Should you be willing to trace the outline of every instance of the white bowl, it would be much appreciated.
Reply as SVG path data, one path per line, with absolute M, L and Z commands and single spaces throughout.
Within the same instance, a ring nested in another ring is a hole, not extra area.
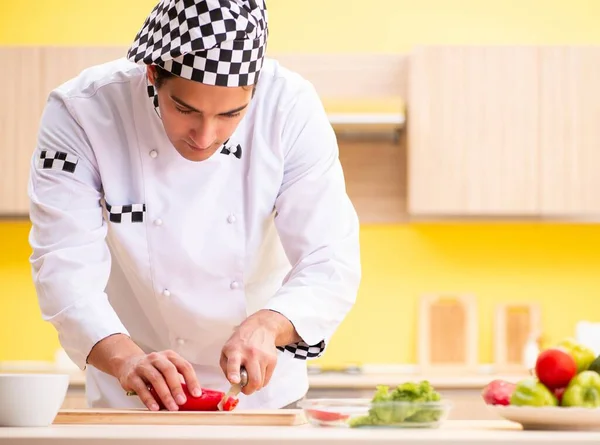
M 0 373 L 0 427 L 41 427 L 51 425 L 63 403 L 69 386 L 69 375 L 65 374 L 20 373 Z

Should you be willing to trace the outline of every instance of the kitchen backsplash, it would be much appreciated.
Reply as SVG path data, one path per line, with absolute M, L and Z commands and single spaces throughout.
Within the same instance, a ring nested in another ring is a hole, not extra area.
M 334 337 L 324 357 L 314 363 L 333 366 L 349 363 L 415 363 L 416 357 L 417 303 L 422 294 L 471 294 L 476 296 L 478 319 L 478 362 L 489 363 L 493 357 L 493 326 L 495 305 L 504 302 L 538 302 L 541 308 L 541 326 L 544 337 L 550 341 L 575 334 L 576 325 L 580 320 L 600 321 L 600 225 L 556 224 L 433 223 L 427 224 L 377 226 L 364 226 L 361 233 L 363 278 L 357 304 Z M 52 360 L 59 345 L 53 328 L 41 318 L 31 280 L 28 258 L 30 250 L 27 241 L 29 222 L 0 222 L 0 281 L 3 285 L 3 297 L 0 301 L 0 360 Z

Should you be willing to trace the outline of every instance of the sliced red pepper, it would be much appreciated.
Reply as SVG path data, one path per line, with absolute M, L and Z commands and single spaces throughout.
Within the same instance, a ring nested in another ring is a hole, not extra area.
M 202 392 L 201 396 L 197 397 L 192 396 L 188 390 L 186 385 L 183 381 L 181 385 L 186 398 L 186 402 L 178 407 L 180 411 L 218 411 L 218 405 L 225 396 L 225 392 L 202 388 Z M 239 401 L 236 398 L 230 397 L 223 406 L 223 411 L 231 411 L 236 407 Z M 153 388 L 149 388 L 149 390 L 159 406 L 161 410 L 166 409 L 159 396 Z M 135 395 L 135 392 L 128 392 L 128 395 Z
M 223 404 L 223 411 L 232 411 L 238 405 L 239 401 L 237 398 L 229 396 L 225 401 Z
M 312 409 L 306 410 L 310 416 L 315 419 L 320 421 L 327 422 L 338 421 L 347 419 L 351 416 L 345 414 L 327 411 Z

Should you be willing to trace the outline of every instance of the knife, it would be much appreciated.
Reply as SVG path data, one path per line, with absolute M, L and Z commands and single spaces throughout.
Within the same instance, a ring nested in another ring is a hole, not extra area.
M 223 411 L 223 403 L 231 397 L 237 397 L 241 391 L 243 387 L 247 385 L 248 381 L 248 377 L 246 369 L 242 366 L 240 370 L 240 382 L 236 384 L 232 384 L 229 390 L 219 403 L 218 406 L 219 411 Z

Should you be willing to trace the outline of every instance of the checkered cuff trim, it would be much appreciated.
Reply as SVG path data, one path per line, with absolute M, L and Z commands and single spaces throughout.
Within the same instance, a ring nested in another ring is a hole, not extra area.
M 133 204 L 129 205 L 113 206 L 107 203 L 106 202 L 106 207 L 109 217 L 109 221 L 115 223 L 140 223 L 144 222 L 146 210 L 146 204 Z
M 58 151 L 42 150 L 38 162 L 38 168 L 43 169 L 47 169 L 63 171 L 70 173 L 74 173 L 79 159 L 74 155 Z
M 300 342 L 289 345 L 282 347 L 278 346 L 277 349 L 282 352 L 290 354 L 296 359 L 305 360 L 316 358 L 322 355 L 322 354 L 325 349 L 325 341 L 321 341 L 319 344 L 312 346 L 309 345 L 304 342 Z

